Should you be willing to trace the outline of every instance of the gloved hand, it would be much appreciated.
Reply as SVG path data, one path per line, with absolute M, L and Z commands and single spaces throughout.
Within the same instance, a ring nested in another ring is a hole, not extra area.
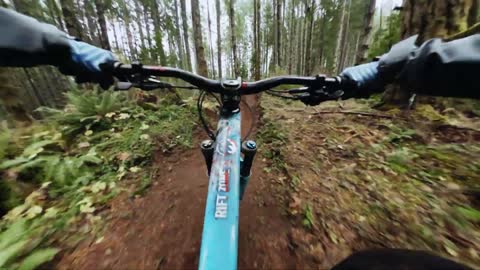
M 378 66 L 378 62 L 369 62 L 371 63 L 362 64 L 357 66 L 349 67 L 343 70 L 340 75 L 347 78 L 351 80 L 355 83 L 358 88 L 363 88 L 370 85 L 377 83 L 378 79 L 378 72 L 377 68 Z
M 92 82 L 100 84 L 102 88 L 107 88 L 113 84 L 113 78 L 111 74 L 109 74 L 107 67 L 117 61 L 115 57 L 111 52 L 80 41 L 72 40 L 68 40 L 71 50 L 71 60 L 60 64 L 59 69 L 63 74 L 75 76 L 77 84 L 78 83 Z
M 345 94 L 342 98 L 358 97 L 362 97 L 367 96 L 374 92 L 382 91 L 384 86 L 383 82 L 379 75 L 378 69 L 378 62 L 369 62 L 371 63 L 362 64 L 357 66 L 349 67 L 342 71 L 341 76 L 351 81 L 352 85 L 351 89 L 346 89 Z

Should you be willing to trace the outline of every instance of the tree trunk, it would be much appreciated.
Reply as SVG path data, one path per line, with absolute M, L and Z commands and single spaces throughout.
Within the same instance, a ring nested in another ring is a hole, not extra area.
M 190 50 L 189 40 L 188 31 L 189 33 L 186 11 L 186 5 L 185 0 L 180 0 L 181 8 L 182 25 L 185 47 L 188 68 L 188 70 L 192 70 L 192 64 Z
M 281 57 L 281 37 L 282 19 L 281 15 L 282 7 L 281 9 L 282 4 L 281 0 L 277 0 L 276 7 L 276 25 L 277 23 L 276 30 L 276 55 L 277 55 L 276 59 L 276 63 L 275 63 L 277 67 L 281 67 L 281 62 L 282 64 Z
M 56 24 L 62 31 L 66 31 L 62 18 L 60 9 L 55 0 L 47 0 L 47 5 L 49 10 L 51 10 L 52 14 L 52 16 L 54 19 L 56 23 Z
M 80 23 L 75 14 L 74 9 L 75 11 L 75 6 L 73 0 L 60 0 L 63 16 L 64 18 L 67 31 L 70 35 L 78 38 L 83 39 L 84 37 L 82 33 L 82 28 Z
M 289 21 L 290 19 L 289 30 L 289 47 L 288 54 L 289 52 L 288 70 L 288 74 L 292 74 L 292 67 L 294 63 L 294 47 L 293 45 L 294 43 L 296 24 L 295 12 L 296 4 L 295 0 L 291 0 L 291 11 Z
M 302 35 L 303 31 L 303 24 L 304 20 L 300 17 L 297 14 L 297 24 L 296 37 L 297 41 L 296 42 L 296 46 L 297 50 L 295 60 L 296 69 L 296 73 L 297 75 L 301 75 L 301 68 L 302 48 L 302 43 L 303 39 Z M 298 14 L 301 14 L 303 11 L 301 7 L 303 6 L 301 4 L 299 7 Z
M 211 9 L 207 8 L 207 15 L 208 29 L 209 41 L 210 59 L 211 65 L 212 77 L 216 77 L 214 55 L 213 47 L 212 42 L 211 20 L 210 14 L 210 10 Z M 211 6 L 210 5 L 208 0 L 207 1 L 207 7 Z
M 175 1 L 174 6 L 174 10 L 175 14 L 174 18 L 176 27 L 175 32 L 176 35 L 175 35 L 177 42 L 180 60 L 180 67 L 186 69 L 185 64 L 184 46 L 181 35 L 180 28 L 181 30 L 180 25 L 178 12 L 179 12 L 178 4 L 177 0 L 173 0 Z
M 146 37 L 148 46 L 147 53 L 148 58 L 151 59 L 152 57 L 151 50 L 152 52 L 152 45 L 151 30 L 150 26 L 151 27 L 150 23 L 148 10 L 149 10 L 148 6 L 143 3 L 143 18 L 146 29 Z
M 235 29 L 235 12 L 234 10 L 235 0 L 228 0 L 229 5 L 228 10 L 230 28 L 231 44 L 233 59 L 233 63 L 234 69 L 233 67 L 234 72 L 233 77 L 239 76 L 240 75 L 239 64 L 237 54 L 236 32 Z
M 217 66 L 220 80 L 223 76 L 222 71 L 222 57 L 221 38 L 221 30 L 220 23 L 221 15 L 220 4 L 220 0 L 215 0 L 216 13 L 217 33 Z
M 342 46 L 340 59 L 339 66 L 337 73 L 343 70 L 345 66 L 346 59 L 347 57 L 349 44 L 350 22 L 351 2 L 351 0 L 348 0 L 348 9 L 345 22 L 346 25 L 345 25 L 342 38 Z
M 367 7 L 367 11 L 364 19 L 363 32 L 360 38 L 358 51 L 356 55 L 356 63 L 361 63 L 365 61 L 367 56 L 367 54 L 369 47 L 369 39 L 372 28 L 374 15 L 375 11 L 376 0 L 370 0 L 369 4 Z
M 167 63 L 165 52 L 163 46 L 163 42 L 161 22 L 161 18 L 160 18 L 158 2 L 155 0 L 151 8 L 154 30 L 155 48 L 154 53 L 152 56 L 155 60 L 155 61 L 161 65 L 166 65 Z M 182 2 L 185 0 L 181 0 Z
M 207 77 L 208 75 L 208 71 L 207 64 L 205 58 L 205 53 L 202 32 L 201 21 L 199 4 L 198 0 L 191 0 L 192 8 L 192 21 L 193 29 L 194 43 L 196 54 L 196 65 L 198 74 Z
M 335 63 L 334 65 L 335 73 L 339 73 L 340 69 L 341 58 L 342 48 L 343 42 L 342 44 L 344 30 L 344 26 L 346 14 L 346 0 L 341 0 L 342 2 L 342 10 L 340 22 L 340 29 L 338 34 L 335 52 Z
M 0 102 L 3 106 L 3 107 L 15 120 L 23 122 L 31 122 L 32 119 L 25 108 L 23 103 L 23 99 L 20 94 L 18 87 L 14 86 L 12 80 L 10 79 L 12 71 L 2 68 L 0 71 L 0 80 L 2 83 L 0 86 Z
M 136 18 L 134 18 L 134 20 L 136 23 L 138 27 L 138 32 L 140 39 L 140 55 L 138 56 L 142 57 L 145 49 L 146 47 L 145 42 L 145 38 L 143 28 L 141 22 L 142 15 L 142 11 L 138 1 L 136 0 L 134 1 Z
M 114 21 L 113 23 L 112 21 L 112 28 L 114 39 L 114 43 L 117 50 L 121 51 L 121 49 L 119 45 L 118 38 L 118 36 L 116 28 L 116 23 L 118 23 Z
M 95 0 L 95 5 L 97 13 L 98 21 L 98 23 L 100 27 L 100 33 L 101 33 L 100 37 L 100 41 L 102 48 L 108 50 L 112 49 L 110 47 L 108 35 L 105 13 L 105 8 L 104 1 L 100 0 Z
M 253 63 L 254 69 L 253 75 L 255 80 L 260 80 L 261 75 L 260 58 L 261 53 L 260 46 L 260 0 L 255 0 L 254 3 L 254 26 L 253 24 L 254 32 L 254 59 Z
M 327 18 L 325 14 L 324 14 L 321 21 L 320 36 L 319 34 L 320 39 L 320 43 L 319 54 L 318 59 L 319 57 L 318 63 L 321 70 L 325 69 L 325 66 L 323 61 L 324 59 L 324 55 L 325 47 L 324 42 L 325 44 L 325 38 L 326 26 Z
M 476 7 L 475 0 L 459 0 L 454 2 L 449 0 L 427 0 L 423 1 L 405 0 L 402 15 L 402 26 L 401 37 L 406 38 L 418 33 L 417 45 L 431 38 L 438 37 L 443 38 L 464 31 L 468 28 L 468 22 L 470 10 Z M 383 101 L 388 104 L 392 104 L 407 105 L 410 97 L 409 89 L 403 89 L 395 87 L 386 91 L 383 97 Z
M 305 73 L 306 75 L 310 75 L 311 71 L 311 66 L 312 54 L 311 50 L 312 44 L 313 29 L 314 21 L 314 12 L 316 7 L 315 6 L 315 0 L 312 0 L 310 5 L 307 9 L 307 14 L 306 12 L 309 22 L 308 31 L 306 48 L 305 59 Z

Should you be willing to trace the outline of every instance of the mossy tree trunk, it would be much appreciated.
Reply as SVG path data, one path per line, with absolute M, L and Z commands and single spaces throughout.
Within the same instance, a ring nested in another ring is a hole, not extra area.
M 418 34 L 417 44 L 420 44 L 429 39 L 438 37 L 443 38 L 465 30 L 468 28 L 472 15 L 472 9 L 477 9 L 477 0 L 405 0 L 402 12 L 402 28 L 401 35 L 402 39 Z M 410 89 L 403 89 L 397 86 L 393 86 L 392 88 L 388 89 L 383 97 L 383 101 L 387 104 L 406 105 L 411 95 Z

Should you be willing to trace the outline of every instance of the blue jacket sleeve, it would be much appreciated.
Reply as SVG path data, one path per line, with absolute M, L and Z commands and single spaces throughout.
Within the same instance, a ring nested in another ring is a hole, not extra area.
M 51 25 L 39 22 L 33 18 L 29 17 L 8 9 L 0 8 L 0 66 L 19 67 L 27 67 L 39 65 L 57 65 L 70 58 L 70 52 L 69 39 L 73 39 L 63 32 Z
M 415 44 L 416 36 L 412 37 L 401 42 L 394 46 L 390 52 L 380 58 L 378 69 L 379 76 L 386 81 L 395 81 L 404 87 L 415 93 L 436 96 L 480 98 L 480 81 L 476 79 L 480 76 L 480 36 L 478 34 L 461 39 L 448 42 L 445 42 L 440 39 L 432 39 L 425 42 L 418 47 Z

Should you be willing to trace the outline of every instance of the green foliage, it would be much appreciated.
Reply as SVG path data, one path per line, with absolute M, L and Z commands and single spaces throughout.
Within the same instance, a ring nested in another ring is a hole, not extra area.
M 380 56 L 389 51 L 391 47 L 400 40 L 401 27 L 400 18 L 400 14 L 394 12 L 387 18 L 385 27 L 382 27 L 375 32 L 372 39 L 372 43 L 369 49 L 368 58 L 372 59 L 375 57 Z
M 474 208 L 470 207 L 463 207 L 459 206 L 455 208 L 457 212 L 465 218 L 471 221 L 476 222 L 480 222 L 480 211 Z
M 7 154 L 7 150 L 9 145 L 11 134 L 10 130 L 5 126 L 1 128 L 0 129 L 0 160 L 2 160 L 5 156 Z
M 68 104 L 64 110 L 55 109 L 43 107 L 38 109 L 45 117 L 56 122 L 62 127 L 62 131 L 68 138 L 72 138 L 78 135 L 88 129 L 103 129 L 108 128 L 109 119 L 105 117 L 105 114 L 116 111 L 123 107 L 128 105 L 127 99 L 118 92 L 108 91 L 99 92 L 95 91 L 87 92 L 82 92 L 78 91 L 72 91 L 65 94 L 67 99 Z
M 286 144 L 287 140 L 287 136 L 278 123 L 272 121 L 264 124 L 264 125 L 260 130 L 257 136 L 257 138 L 259 145 L 262 145 L 262 154 L 271 161 L 273 167 L 278 170 L 283 169 L 285 165 L 284 156 L 282 150 Z
M 32 270 L 45 263 L 53 259 L 53 258 L 59 251 L 59 249 L 51 248 L 46 248 L 44 249 L 40 249 L 35 251 L 23 260 L 18 269 L 19 270 Z
M 127 100 L 126 96 L 111 92 L 97 92 L 83 93 L 75 91 L 67 94 L 69 102 L 64 110 L 45 108 L 41 109 L 45 116 L 43 122 L 49 124 L 38 127 L 14 130 L 3 129 L 0 133 L 0 149 L 3 159 L 0 159 L 0 173 L 8 178 L 0 182 L 3 212 L 10 210 L 0 223 L 0 227 L 7 229 L 0 236 L 0 263 L 9 269 L 32 269 L 53 258 L 59 250 L 48 248 L 51 241 L 46 241 L 46 236 L 56 233 L 63 235 L 65 228 L 74 226 L 79 220 L 78 216 L 88 216 L 86 223 L 99 219 L 95 214 L 99 206 L 118 194 L 117 181 L 126 178 L 133 179 L 138 186 L 134 188 L 133 195 L 142 195 L 150 186 L 150 163 L 154 152 L 157 147 L 164 151 L 169 151 L 175 147 L 191 147 L 196 116 L 194 108 L 188 105 L 152 104 L 152 110 L 143 108 Z M 31 193 L 24 201 L 14 193 L 20 183 L 34 183 L 39 188 Z
M 307 204 L 304 209 L 304 217 L 302 223 L 304 226 L 310 229 L 313 227 L 314 223 L 314 216 L 312 206 L 309 204 Z

